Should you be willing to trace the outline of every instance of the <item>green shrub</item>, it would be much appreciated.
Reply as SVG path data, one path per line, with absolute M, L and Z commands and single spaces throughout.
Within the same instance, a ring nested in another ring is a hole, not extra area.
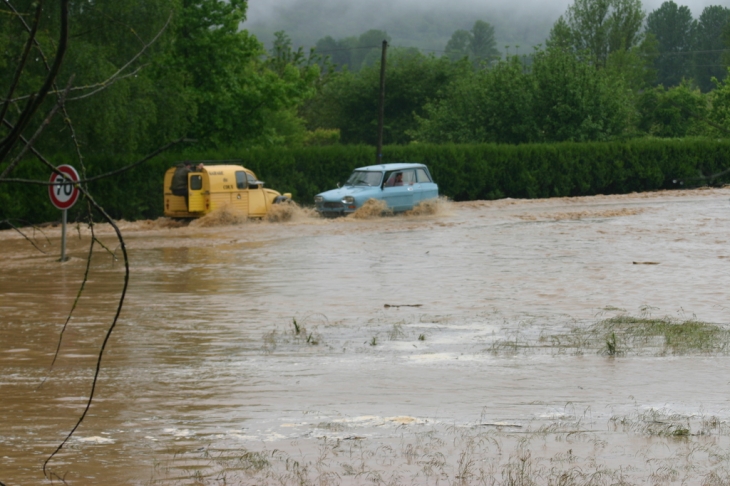
M 698 139 L 667 140 L 657 139 L 642 139 L 629 142 L 502 145 L 493 144 L 465 145 L 448 144 L 440 145 L 417 144 L 383 147 L 383 162 L 421 162 L 427 164 L 443 195 L 458 201 L 465 200 L 512 198 L 536 198 L 612 194 L 668 189 L 727 182 L 730 178 L 728 174 L 711 181 L 702 177 L 730 169 L 730 141 Z M 346 180 L 353 168 L 375 164 L 374 147 L 359 145 L 331 145 L 288 149 L 229 149 L 201 152 L 187 150 L 180 153 L 166 153 L 123 174 L 88 184 L 91 193 L 113 218 L 131 220 L 147 218 L 153 219 L 162 215 L 163 173 L 180 160 L 236 160 L 256 173 L 266 186 L 282 192 L 291 192 L 295 201 L 303 205 L 310 205 L 315 194 L 335 187 Z M 3 183 L 0 187 L 0 219 L 24 220 L 36 223 L 60 219 L 60 212 L 50 204 L 46 186 Z M 137 159 L 88 158 L 85 162 L 87 175 L 91 177 L 113 171 Z M 17 178 L 49 180 L 48 170 L 38 162 L 31 161 L 20 166 L 12 175 Z M 81 200 L 70 212 L 69 220 L 79 217 L 83 208 Z M 68 163 L 79 168 L 70 157 L 59 156 L 53 159 L 56 164 Z

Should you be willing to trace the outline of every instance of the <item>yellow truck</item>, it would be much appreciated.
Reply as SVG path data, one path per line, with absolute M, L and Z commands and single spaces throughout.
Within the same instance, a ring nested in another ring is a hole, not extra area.
M 203 216 L 220 207 L 226 205 L 252 218 L 260 218 L 265 217 L 271 205 L 291 201 L 291 193 L 281 193 L 264 187 L 264 182 L 259 180 L 252 171 L 239 165 L 217 164 L 207 162 L 203 164 L 197 161 L 180 164 L 167 170 L 164 179 L 164 216 L 176 218 L 195 218 Z

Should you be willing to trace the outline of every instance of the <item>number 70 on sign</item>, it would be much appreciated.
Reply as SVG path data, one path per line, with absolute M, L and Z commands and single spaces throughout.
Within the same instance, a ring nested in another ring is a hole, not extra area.
M 71 165 L 61 165 L 56 169 L 67 177 L 54 172 L 50 176 L 49 194 L 52 204 L 59 209 L 64 210 L 68 209 L 74 205 L 79 195 L 79 190 L 76 184 L 80 179 L 76 170 Z

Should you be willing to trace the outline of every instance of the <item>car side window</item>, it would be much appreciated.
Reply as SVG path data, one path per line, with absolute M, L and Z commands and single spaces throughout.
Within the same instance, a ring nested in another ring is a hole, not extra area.
M 402 179 L 403 181 L 403 185 L 413 185 L 416 181 L 416 176 L 414 171 L 412 170 L 404 170 Z
M 400 174 L 400 178 L 402 178 L 402 172 L 400 171 L 395 171 L 388 174 L 387 174 L 386 178 L 386 182 L 384 183 L 384 187 L 392 187 L 401 184 L 397 184 L 398 174 Z
M 259 184 L 256 178 L 251 174 L 246 172 L 245 174 L 246 174 L 249 189 L 257 189 L 259 188 Z
M 402 186 L 413 185 L 416 180 L 416 176 L 414 170 L 399 170 L 390 173 L 386 179 L 384 187 L 393 187 Z
M 429 176 L 425 170 L 421 168 L 420 168 L 416 170 L 417 174 L 417 180 L 419 183 L 426 182 L 432 182 Z
M 236 174 L 236 185 L 237 189 L 241 190 L 245 190 L 247 182 L 246 173 L 242 171 L 238 171 L 234 174 Z

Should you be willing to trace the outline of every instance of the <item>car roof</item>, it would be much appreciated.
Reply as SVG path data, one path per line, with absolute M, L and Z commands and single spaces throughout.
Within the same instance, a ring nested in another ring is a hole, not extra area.
M 401 170 L 408 169 L 425 167 L 425 165 L 420 163 L 390 163 L 384 164 L 374 165 L 356 168 L 355 170 L 385 171 L 396 170 Z

